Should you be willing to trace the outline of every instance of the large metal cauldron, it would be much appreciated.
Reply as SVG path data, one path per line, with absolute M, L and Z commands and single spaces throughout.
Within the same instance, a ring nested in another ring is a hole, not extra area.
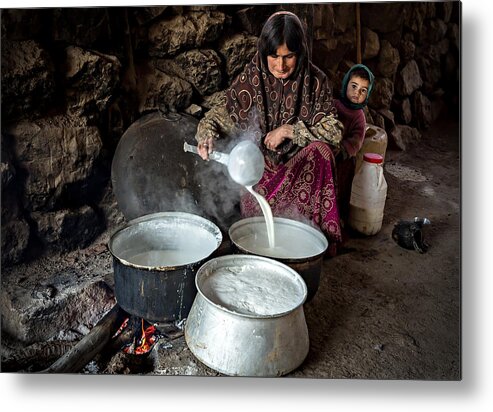
M 198 270 L 196 279 L 197 293 L 185 327 L 185 339 L 190 350 L 202 363 L 224 374 L 234 376 L 279 376 L 284 375 L 295 369 L 304 361 L 309 349 L 309 338 L 303 308 L 307 293 L 306 286 L 299 274 L 286 265 L 271 259 L 250 255 L 227 255 L 210 260 Z
M 177 212 L 163 212 L 147 215 L 130 221 L 128 225 L 114 233 L 109 242 L 109 248 L 113 256 L 116 301 L 126 312 L 153 322 L 168 322 L 182 319 L 187 317 L 196 294 L 195 280 L 196 270 L 221 246 L 222 234 L 218 227 L 208 220 L 193 214 Z
M 289 266 L 300 274 L 308 288 L 307 302 L 311 300 L 318 290 L 323 262 L 323 256 L 328 246 L 328 242 L 324 234 L 318 230 L 304 223 L 286 218 L 274 217 L 274 225 L 276 241 L 281 247 L 273 249 L 269 249 L 265 219 L 261 217 L 244 218 L 233 224 L 229 230 L 229 236 L 233 244 L 240 253 L 245 253 L 272 258 Z

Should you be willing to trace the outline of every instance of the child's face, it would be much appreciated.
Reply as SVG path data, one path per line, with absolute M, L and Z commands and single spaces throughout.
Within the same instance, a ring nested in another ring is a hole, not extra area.
M 349 100 L 353 103 L 357 104 L 361 104 L 365 101 L 367 97 L 369 84 L 369 80 L 364 79 L 358 76 L 352 76 L 349 81 L 346 91 L 346 95 Z

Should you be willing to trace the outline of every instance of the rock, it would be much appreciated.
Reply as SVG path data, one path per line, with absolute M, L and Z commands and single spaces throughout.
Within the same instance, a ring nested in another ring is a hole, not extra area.
M 19 263 L 23 259 L 29 243 L 30 235 L 30 229 L 28 223 L 23 218 L 19 217 L 18 218 L 5 222 L 2 218 L 1 235 L 1 260 L 2 266 Z
M 458 65 L 459 57 L 454 53 L 450 52 L 445 55 L 443 62 L 443 80 L 454 85 L 458 85 L 459 80 L 459 76 Z
M 133 13 L 134 16 L 139 25 L 144 25 L 161 16 L 164 12 L 169 6 L 163 6 L 159 7 L 155 6 L 153 7 L 139 7 L 134 10 Z
M 438 2 L 436 6 L 436 16 L 440 19 L 447 23 L 449 22 L 452 15 L 454 5 L 453 2 Z
M 176 76 L 191 84 L 201 95 L 205 95 L 210 94 L 219 90 L 222 82 L 221 63 L 221 59 L 215 51 L 210 49 L 203 49 L 199 50 L 195 49 L 179 54 L 173 59 L 168 59 L 156 62 L 156 67 L 167 74 Z
M 257 44 L 258 38 L 254 36 L 239 33 L 232 36 L 221 39 L 219 43 L 219 52 L 223 57 L 226 64 L 226 76 L 231 80 L 242 71 L 245 65 L 250 62 L 257 49 Z
M 37 290 L 55 288 L 57 293 L 32 293 L 35 287 L 26 287 L 16 279 L 2 282 L 0 301 L 2 317 L 2 331 L 26 344 L 47 341 L 59 335 L 61 326 L 67 330 L 79 330 L 83 324 L 91 329 L 98 321 L 115 303 L 113 292 L 103 280 L 82 278 L 69 271 L 55 273 L 49 280 L 47 284 L 43 282 L 37 286 Z
M 397 113 L 397 116 L 400 121 L 407 125 L 407 124 L 411 123 L 412 119 L 412 115 L 411 104 L 409 98 L 405 97 L 402 101 L 395 103 L 396 109 L 393 111 Z
M 76 210 L 66 209 L 53 212 L 33 212 L 31 216 L 37 225 L 38 236 L 44 245 L 56 250 L 67 251 L 79 248 L 87 247 L 96 237 L 101 231 L 102 226 L 96 213 L 91 207 L 86 205 Z
M 97 158 L 102 148 L 102 143 L 100 133 L 97 127 L 88 125 L 84 118 L 60 115 L 32 121 L 22 121 L 9 127 L 6 131 L 13 143 L 13 155 L 16 159 L 16 163 L 26 176 L 23 200 L 24 207 L 29 210 L 51 210 L 65 192 L 70 187 L 79 184 L 83 185 L 91 175 Z
M 384 121 L 384 125 L 383 129 L 387 130 L 391 130 L 392 129 L 396 126 L 394 113 L 391 111 L 387 109 L 382 109 L 377 112 L 383 117 Z
M 369 110 L 369 111 L 371 115 L 371 122 L 368 118 L 366 123 L 370 123 L 383 129 L 385 129 L 385 122 L 383 116 L 381 115 L 376 111 L 372 109 Z
M 421 139 L 421 133 L 416 129 L 409 126 L 403 125 L 396 125 L 396 127 L 389 132 L 389 137 L 395 146 L 401 150 L 406 150 L 407 147 L 416 143 Z
M 415 44 L 412 41 L 408 40 L 404 40 L 399 44 L 399 49 L 400 57 L 403 62 L 408 62 L 413 59 L 414 59 L 416 48 Z
M 367 28 L 362 28 L 362 59 L 367 60 L 377 56 L 380 50 L 380 41 L 377 33 Z
M 165 111 L 180 111 L 191 105 L 193 89 L 190 83 L 177 77 L 169 75 L 156 69 L 152 68 L 148 71 L 139 76 L 141 85 L 139 92 L 139 112 L 144 113 L 150 111 L 160 110 Z
M 435 46 L 438 52 L 441 56 L 445 55 L 450 49 L 450 41 L 448 38 L 444 38 L 438 42 Z
M 338 35 L 322 41 L 315 42 L 313 45 L 313 50 L 312 54 L 316 60 L 316 65 L 325 69 L 325 72 L 336 71 L 341 61 L 349 56 L 355 56 L 355 28 L 347 30 L 343 35 Z
M 391 103 L 394 92 L 394 87 L 393 83 L 390 79 L 386 78 L 382 78 L 376 77 L 374 84 L 374 88 L 370 97 L 369 102 L 369 106 L 374 109 L 383 109 L 390 108 Z
M 415 60 L 411 60 L 399 71 L 396 77 L 396 91 L 402 96 L 408 96 L 421 87 L 423 83 L 418 65 Z
M 437 96 L 431 100 L 431 121 L 434 122 L 437 120 L 444 109 L 446 105 L 442 95 L 438 96 Z
M 434 90 L 435 86 L 440 80 L 442 78 L 441 65 L 441 56 L 440 49 L 434 45 L 429 45 L 418 49 L 416 60 L 423 83 L 423 90 L 428 93 L 430 93 Z
M 334 33 L 342 33 L 346 32 L 350 28 L 355 28 L 355 3 L 340 3 L 333 5 L 334 13 Z M 367 25 L 362 22 L 362 25 L 368 26 Z
M 38 117 L 49 108 L 54 97 L 55 90 L 54 67 L 50 56 L 37 42 L 29 40 L 27 41 L 2 41 L 1 53 L 2 113 L 2 120 L 4 124 L 11 121 L 34 115 Z
M 404 20 L 405 15 L 405 4 L 396 2 L 396 3 L 360 3 L 361 17 L 361 25 L 366 27 L 379 33 L 388 33 L 399 29 Z
M 51 19 L 52 9 L 46 8 L 3 8 L 1 19 L 2 30 L 1 34 L 2 38 L 2 48 L 5 47 L 5 41 L 9 41 L 13 40 L 18 41 L 42 38 L 46 33 L 46 22 Z
M 53 21 L 51 34 L 52 40 L 64 44 L 68 44 L 79 47 L 98 50 L 98 45 L 103 44 L 113 38 L 112 25 L 110 19 L 111 13 L 108 8 L 102 7 L 79 7 L 77 8 L 61 7 L 53 10 L 52 17 Z M 121 20 L 117 24 L 122 25 Z M 121 19 L 121 15 L 116 16 Z
M 149 45 L 149 54 L 154 57 L 164 57 L 175 54 L 183 49 L 192 48 L 198 48 L 208 42 L 212 42 L 218 39 L 223 29 L 226 18 L 225 14 L 219 11 L 199 12 L 190 12 L 184 15 L 173 16 L 172 18 L 154 23 L 149 29 L 148 35 Z
M 106 55 L 89 51 L 74 46 L 70 46 L 65 49 L 65 53 L 62 73 L 64 73 L 65 92 L 68 112 L 74 115 L 83 116 L 98 115 L 106 109 L 115 91 L 116 87 L 119 83 L 119 74 L 121 67 L 119 60 L 114 56 Z
M 460 29 L 458 25 L 454 23 L 449 23 L 448 26 L 447 32 L 447 36 L 454 45 L 456 49 L 456 50 L 460 50 Z
M 392 79 L 396 72 L 400 62 L 400 58 L 398 50 L 391 45 L 389 41 L 383 40 L 381 44 L 380 54 L 379 55 L 377 68 L 378 72 L 381 76 L 386 77 Z
M 333 37 L 335 24 L 334 8 L 332 4 L 317 4 L 316 12 L 313 17 L 313 29 L 314 33 L 313 38 L 314 41 L 325 40 Z
M 444 38 L 447 32 L 447 24 L 443 20 L 437 19 L 432 20 L 426 20 L 422 28 L 418 33 L 417 39 L 420 44 L 433 44 L 437 43 Z
M 365 117 L 366 119 L 366 123 L 373 124 L 375 124 L 373 119 L 372 114 L 367 105 L 363 110 L 364 110 Z
M 422 3 L 417 3 L 405 5 L 405 17 L 403 22 L 405 27 L 410 29 L 419 36 L 423 29 L 426 19 L 431 19 L 435 17 L 435 7 L 433 3 L 429 2 L 420 2 Z
M 413 96 L 413 107 L 415 116 L 415 120 L 419 129 L 425 129 L 429 128 L 432 122 L 432 112 L 431 103 L 429 99 L 425 95 L 418 90 Z
M 241 29 L 242 29 L 250 35 L 259 36 L 261 32 L 263 26 L 268 17 L 275 11 L 275 6 L 265 6 L 259 7 L 251 6 L 249 7 L 243 8 L 237 11 L 235 15 Z
M 3 158 L 1 164 L 0 162 L 1 181 L 1 185 L 2 193 L 8 186 L 13 179 L 15 175 L 15 170 L 13 166 L 10 161 L 5 161 L 4 163 Z M 2 154 L 3 156 L 3 152 L 2 150 Z
M 398 49 L 403 39 L 403 33 L 404 35 L 402 28 L 386 33 L 383 33 L 379 35 L 381 44 L 384 40 L 390 42 L 391 46 L 397 49 Z

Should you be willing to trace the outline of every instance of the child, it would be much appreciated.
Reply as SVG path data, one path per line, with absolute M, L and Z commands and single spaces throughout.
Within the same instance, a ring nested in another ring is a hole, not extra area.
M 355 168 L 355 157 L 363 145 L 366 127 L 366 118 L 363 109 L 367 104 L 374 82 L 374 75 L 365 65 L 357 64 L 352 67 L 345 75 L 343 79 L 340 99 L 334 99 L 334 103 L 338 114 L 338 119 L 344 124 L 344 129 L 340 153 L 336 156 L 339 211 L 342 219 L 347 219 L 348 215 L 352 181 L 354 176 Z

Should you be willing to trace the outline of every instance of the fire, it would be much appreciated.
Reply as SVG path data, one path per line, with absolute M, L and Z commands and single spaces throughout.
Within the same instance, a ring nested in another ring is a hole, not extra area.
M 155 326 L 151 325 L 146 328 L 145 325 L 145 321 L 142 317 L 141 320 L 140 331 L 136 331 L 134 335 L 133 339 L 131 343 L 127 343 L 122 349 L 124 353 L 141 355 L 146 353 L 150 351 L 155 343 L 156 343 L 160 336 Z M 126 318 L 118 329 L 112 337 L 115 338 L 122 334 L 123 330 L 127 328 L 129 324 L 129 318 Z
M 156 330 L 156 328 L 152 325 L 145 329 L 144 328 L 144 321 L 142 318 L 142 332 L 141 343 L 135 350 L 135 354 L 143 354 L 147 352 L 151 349 L 153 344 L 155 343 L 156 339 L 154 334 Z

